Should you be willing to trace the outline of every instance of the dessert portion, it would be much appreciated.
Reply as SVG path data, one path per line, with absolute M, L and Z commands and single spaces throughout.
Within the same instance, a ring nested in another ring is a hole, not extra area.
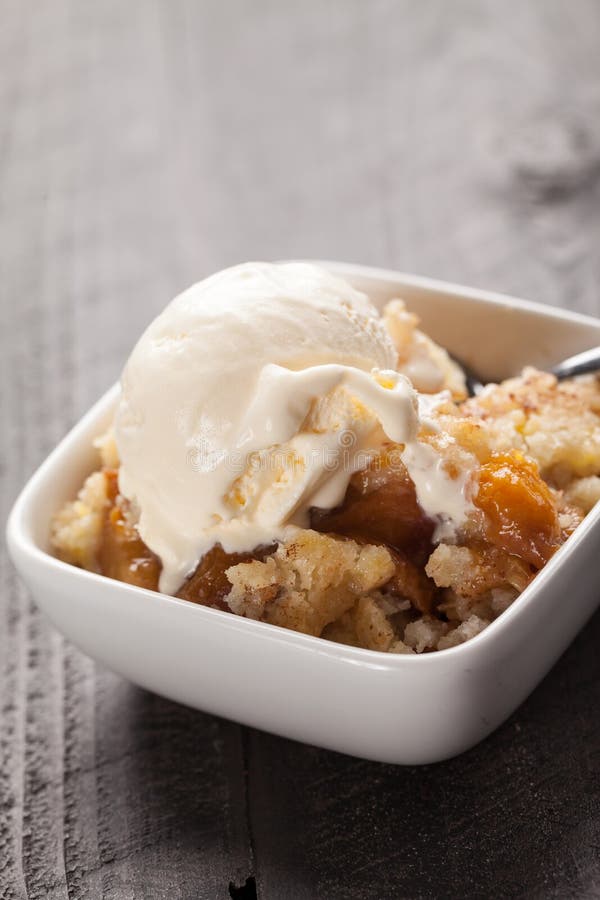
M 114 427 L 98 440 L 99 468 L 84 483 L 78 497 L 57 513 L 52 524 L 52 545 L 62 560 L 122 581 L 297 631 L 374 650 L 416 654 L 451 647 L 479 633 L 514 601 L 600 498 L 600 382 L 591 376 L 560 384 L 551 376 L 532 369 L 499 385 L 489 385 L 480 397 L 467 399 L 463 374 L 446 352 L 418 329 L 418 321 L 399 299 L 389 302 L 381 318 L 366 296 L 324 270 L 304 264 L 247 264 L 216 274 L 177 297 L 143 334 L 126 365 Z

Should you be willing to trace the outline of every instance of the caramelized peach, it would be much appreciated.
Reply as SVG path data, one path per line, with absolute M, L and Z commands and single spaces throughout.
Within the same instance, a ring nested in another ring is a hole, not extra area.
M 432 610 L 435 588 L 434 582 L 426 575 L 424 571 L 399 552 L 390 550 L 395 567 L 395 572 L 391 580 L 382 588 L 382 592 L 407 599 L 415 609 L 424 614 L 429 614 Z
M 435 526 L 433 521 L 426 516 L 418 503 L 414 485 L 394 448 L 389 448 L 374 459 L 366 469 L 352 476 L 344 501 L 339 507 L 331 511 L 313 509 L 311 515 L 311 525 L 315 530 L 343 535 L 377 544 L 384 544 L 408 556 L 416 565 L 424 565 L 431 548 L 431 540 Z
M 487 538 L 492 544 L 518 556 L 538 569 L 542 567 L 558 548 L 561 536 L 555 501 L 548 487 L 540 477 L 537 465 L 516 451 L 505 453 L 493 453 L 489 462 L 482 465 L 479 474 L 479 490 L 474 500 L 475 505 L 485 513 Z
M 232 586 L 225 573 L 227 569 L 240 563 L 249 562 L 256 559 L 263 561 L 274 549 L 273 547 L 261 548 L 251 553 L 226 553 L 218 543 L 207 553 L 203 557 L 194 572 L 181 587 L 176 596 L 183 599 L 202 605 L 230 611 L 224 600 L 225 596 L 230 592 Z
M 146 546 L 134 525 L 127 521 L 124 509 L 118 504 L 118 494 L 117 473 L 113 470 L 105 470 L 107 481 L 107 494 L 111 504 L 106 511 L 103 528 L 103 533 L 99 556 L 99 561 L 102 574 L 115 579 L 151 590 L 158 590 L 158 581 L 161 567 L 158 559 Z

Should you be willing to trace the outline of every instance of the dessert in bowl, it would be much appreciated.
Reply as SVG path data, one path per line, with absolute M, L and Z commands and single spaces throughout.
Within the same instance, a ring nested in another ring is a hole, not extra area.
M 446 649 L 476 635 L 509 606 L 580 523 L 600 495 L 600 383 L 592 376 L 563 384 L 535 369 L 488 389 L 479 398 L 467 400 L 463 373 L 443 349 L 418 329 L 418 321 L 399 298 L 387 303 L 381 317 L 366 295 L 325 270 L 308 264 L 254 264 L 220 272 L 177 297 L 143 334 L 125 368 L 114 427 L 98 441 L 100 467 L 52 522 L 52 544 L 61 559 L 122 581 L 257 620 L 373 650 L 410 654 Z
M 592 321 L 453 288 L 360 268 L 338 272 L 298 264 L 237 266 L 185 292 L 142 336 L 123 374 L 123 392 L 111 395 L 62 449 L 62 462 L 79 455 L 68 486 L 50 489 L 51 460 L 12 514 L 12 551 L 23 570 L 34 562 L 60 574 L 60 580 L 83 577 L 88 595 L 79 608 L 56 599 L 45 606 L 64 630 L 86 649 L 135 680 L 176 698 L 274 731 L 377 759 L 426 762 L 464 749 L 492 728 L 521 700 L 594 606 L 591 594 L 563 621 L 565 610 L 548 622 L 549 598 L 578 556 L 590 553 L 588 537 L 596 514 L 580 525 L 598 495 L 600 448 L 597 380 L 589 377 L 558 386 L 552 377 L 533 370 L 489 388 L 481 399 L 464 399 L 464 381 L 444 350 L 422 333 L 400 298 L 442 330 L 451 303 L 465 338 L 483 310 L 491 322 L 518 312 L 524 331 L 565 334 L 557 355 L 583 348 Z M 471 688 L 448 696 L 469 670 L 477 693 L 501 677 L 516 678 L 482 710 Z M 543 655 L 530 647 L 534 623 L 523 590 L 530 598 L 545 588 L 546 611 L 538 610 L 538 634 L 548 629 Z M 100 623 L 101 591 L 112 644 L 84 630 Z M 131 639 L 154 646 L 152 672 Z M 466 347 L 448 327 L 449 349 L 464 356 Z M 77 498 L 75 469 L 92 471 Z M 505 661 L 514 655 L 518 661 L 509 677 Z M 50 545 L 67 567 L 44 553 Z M 509 358 L 502 374 L 520 369 Z M 251 672 L 245 685 L 232 673 Z M 31 521 L 35 507 L 44 524 Z

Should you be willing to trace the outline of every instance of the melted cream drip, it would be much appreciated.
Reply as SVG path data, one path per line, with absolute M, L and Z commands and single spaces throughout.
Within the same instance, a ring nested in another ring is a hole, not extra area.
M 404 447 L 401 456 L 415 485 L 418 501 L 426 514 L 438 520 L 436 538 L 449 537 L 464 520 L 469 506 L 465 494 L 465 480 L 449 478 L 435 449 L 417 439 L 420 421 L 417 396 L 410 382 L 397 372 L 375 369 L 370 373 L 347 366 L 331 364 L 294 371 L 273 364 L 263 367 L 253 401 L 231 445 L 209 464 L 210 475 L 199 520 L 206 523 L 183 552 L 181 544 L 173 561 L 164 555 L 160 587 L 163 592 L 174 593 L 204 553 L 219 541 L 227 552 L 251 551 L 260 544 L 289 539 L 298 527 L 308 527 L 311 507 L 333 508 L 342 502 L 352 473 L 365 466 L 381 442 L 382 435 Z M 319 416 L 310 412 L 320 398 L 329 398 L 329 408 Z M 146 542 L 153 537 L 142 514 L 139 531 Z M 425 416 L 435 405 L 435 397 L 420 403 Z M 236 478 L 230 463 L 236 458 L 241 474 Z

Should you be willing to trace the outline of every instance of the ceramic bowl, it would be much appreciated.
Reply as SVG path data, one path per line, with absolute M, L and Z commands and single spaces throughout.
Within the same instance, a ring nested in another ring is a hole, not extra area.
M 552 666 L 597 606 L 600 596 L 597 560 L 600 547 L 600 507 L 593 511 L 512 606 L 477 637 L 457 647 L 425 655 L 393 655 L 339 645 L 134 587 L 67 565 L 49 554 L 48 535 L 51 516 L 65 501 L 72 498 L 96 462 L 91 441 L 107 427 L 116 402 L 117 386 L 104 396 L 54 450 L 25 487 L 12 510 L 7 531 L 12 559 L 39 606 L 66 637 L 95 659 L 143 687 L 190 706 L 290 738 L 364 758 L 400 764 L 432 763 L 459 754 L 479 742 L 511 714 Z M 528 363 L 543 367 L 600 342 L 600 320 L 490 293 L 399 273 L 337 263 L 323 264 L 369 294 L 378 306 L 398 295 L 421 317 L 424 330 L 488 379 L 506 378 Z

